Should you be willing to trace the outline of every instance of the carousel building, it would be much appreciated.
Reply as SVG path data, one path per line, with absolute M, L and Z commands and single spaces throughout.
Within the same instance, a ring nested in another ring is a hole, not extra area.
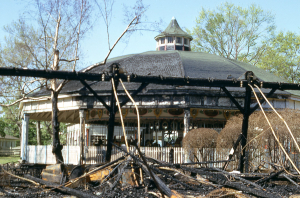
M 140 83 L 124 82 L 126 89 L 131 93 L 140 88 L 140 93 L 132 96 L 138 107 L 141 123 L 141 146 L 181 146 L 181 140 L 191 128 L 212 128 L 219 131 L 225 126 L 226 120 L 237 114 L 239 110 L 222 88 L 208 87 L 181 86 L 149 84 L 144 86 Z M 283 82 L 283 80 L 267 72 L 249 64 L 228 59 L 216 55 L 200 52 L 192 52 L 190 44 L 192 37 L 180 28 L 175 18 L 173 18 L 165 31 L 156 36 L 156 51 L 152 51 L 122 56 L 110 59 L 104 65 L 100 64 L 87 72 L 99 74 L 109 72 L 112 64 L 118 64 L 121 72 L 129 75 L 133 74 L 144 76 L 179 77 L 188 79 L 197 78 L 203 78 L 212 80 L 219 79 L 230 79 L 234 81 L 245 79 L 244 74 L 248 71 L 252 71 L 259 80 L 270 82 Z M 108 128 L 109 112 L 103 104 L 79 81 L 69 81 L 60 92 L 58 102 L 58 122 L 69 123 L 67 145 L 79 145 L 80 134 L 84 133 L 85 142 L 87 146 L 106 144 Z M 23 137 L 26 137 L 26 127 L 29 119 L 44 121 L 51 121 L 51 105 L 50 92 L 46 90 L 42 90 L 32 95 L 36 100 L 23 100 L 20 105 L 24 118 Z M 300 109 L 300 91 L 283 91 L 277 90 L 269 99 L 275 108 L 280 108 Z M 137 113 L 133 103 L 129 101 L 122 106 L 122 113 L 126 129 L 127 137 L 137 138 Z M 105 102 L 109 106 L 111 102 L 112 86 L 111 82 L 93 81 L 87 81 L 88 84 Z M 244 107 L 245 97 L 245 88 L 226 88 L 240 105 Z M 119 113 L 117 112 L 115 121 L 114 142 L 121 144 L 124 140 Z M 121 103 L 127 100 L 127 96 L 120 83 L 117 88 L 118 97 Z M 27 145 L 26 138 L 22 138 L 23 153 Z M 262 89 L 266 93 L 270 93 L 269 89 Z M 264 108 L 269 108 L 268 104 L 264 103 Z M 256 102 L 253 96 L 253 104 Z

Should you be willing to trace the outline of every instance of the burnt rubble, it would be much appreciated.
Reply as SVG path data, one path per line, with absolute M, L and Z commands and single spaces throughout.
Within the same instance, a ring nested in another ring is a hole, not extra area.
M 124 156 L 114 161 L 103 164 L 75 166 L 70 166 L 60 164 L 47 166 L 43 165 L 17 164 L 7 164 L 1 166 L 0 177 L 0 197 L 88 197 L 146 197 L 150 198 L 155 197 L 163 197 L 162 194 L 166 197 L 257 197 L 270 197 L 274 198 L 294 196 L 300 194 L 299 177 L 297 174 L 287 174 L 287 170 L 294 172 L 287 167 L 282 167 L 276 164 L 268 163 L 272 168 L 269 173 L 260 173 L 261 167 L 257 167 L 256 172 L 248 173 L 230 172 L 217 168 L 207 166 L 207 163 L 172 164 L 160 161 L 143 155 L 137 146 L 135 151 L 129 153 L 123 148 L 113 145 L 124 152 Z

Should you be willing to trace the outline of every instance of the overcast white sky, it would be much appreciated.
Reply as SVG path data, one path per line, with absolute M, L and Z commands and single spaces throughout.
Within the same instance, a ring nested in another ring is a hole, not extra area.
M 222 0 L 167 0 L 144 0 L 144 4 L 148 4 L 150 6 L 146 14 L 149 22 L 159 20 L 161 17 L 165 29 L 173 16 L 175 17 L 182 28 L 192 29 L 195 24 L 195 20 L 199 12 L 203 7 L 206 9 L 214 9 L 222 3 L 226 2 Z M 277 31 L 292 31 L 299 34 L 300 22 L 299 24 L 300 14 L 299 10 L 300 4 L 300 0 L 252 0 L 248 1 L 244 0 L 228 0 L 227 2 L 234 3 L 236 5 L 247 7 L 253 3 L 260 6 L 265 11 L 269 11 L 275 15 L 275 22 L 277 27 Z M 108 51 L 106 36 L 106 32 L 103 26 L 99 25 L 104 22 L 99 18 L 99 24 L 81 45 L 84 49 L 85 56 L 80 60 L 83 60 L 81 68 L 94 63 L 102 61 L 105 57 Z M 110 58 L 123 55 L 155 50 L 156 44 L 154 38 L 159 32 L 143 32 L 141 33 L 137 33 L 131 37 L 130 41 L 127 46 L 124 42 L 119 43 L 112 53 Z M 17 20 L 19 16 L 24 10 L 24 4 L 19 0 L 0 0 L 0 43 L 3 44 L 5 33 L 3 30 L 3 26 L 9 24 L 14 20 Z M 127 25 L 123 23 L 122 16 L 123 6 L 123 2 L 134 4 L 135 0 L 127 0 L 125 1 L 115 0 L 114 14 L 110 30 L 111 43 L 114 43 L 115 41 L 124 30 Z

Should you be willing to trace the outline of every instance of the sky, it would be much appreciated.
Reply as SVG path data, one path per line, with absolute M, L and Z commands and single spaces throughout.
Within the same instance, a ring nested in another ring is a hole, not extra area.
M 202 8 L 213 10 L 222 3 L 228 2 L 246 8 L 253 4 L 260 6 L 265 11 L 271 12 L 275 16 L 276 32 L 281 31 L 285 32 L 290 31 L 300 34 L 300 14 L 299 10 L 300 4 L 300 0 L 242 0 L 230 0 L 226 1 L 220 0 L 171 0 L 143 0 L 144 4 L 149 6 L 148 10 L 145 13 L 147 17 L 147 22 L 150 22 L 162 20 L 161 26 L 163 31 L 167 27 L 172 18 L 175 17 L 182 29 L 186 28 L 191 29 L 196 25 L 195 20 Z M 80 43 L 83 50 L 83 57 L 80 57 L 80 67 L 83 68 L 92 64 L 102 61 L 108 52 L 107 38 L 106 33 L 105 26 L 103 26 L 103 21 L 100 17 L 96 22 L 95 26 L 88 36 Z M 133 54 L 155 50 L 156 44 L 154 37 L 160 33 L 156 31 L 142 31 L 133 34 L 128 42 L 123 42 L 124 39 L 119 42 L 109 57 L 111 58 L 128 54 Z M 4 37 L 8 35 L 3 31 L 3 26 L 8 25 L 19 18 L 19 17 L 24 11 L 25 4 L 23 4 L 21 0 L 0 0 L 0 44 L 4 46 Z M 133 5 L 136 0 L 127 0 L 125 1 L 115 0 L 113 11 L 113 15 L 110 28 L 110 43 L 112 45 L 125 29 L 128 25 L 123 22 L 123 4 Z

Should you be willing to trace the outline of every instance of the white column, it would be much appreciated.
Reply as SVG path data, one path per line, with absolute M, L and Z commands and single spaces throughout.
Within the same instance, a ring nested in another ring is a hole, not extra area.
M 190 109 L 185 109 L 184 112 L 184 128 L 183 137 L 185 137 L 189 130 L 190 120 Z
M 29 114 L 26 114 L 25 112 L 24 117 L 22 120 L 22 128 L 21 145 L 21 159 L 26 161 L 27 159 L 27 153 L 28 139 L 29 123 Z
M 190 109 L 185 109 L 184 112 L 184 126 L 183 139 L 189 131 L 190 119 Z M 184 149 L 184 161 L 185 163 L 189 163 L 193 162 L 191 160 L 191 155 L 192 151 L 191 148 L 189 149 Z

